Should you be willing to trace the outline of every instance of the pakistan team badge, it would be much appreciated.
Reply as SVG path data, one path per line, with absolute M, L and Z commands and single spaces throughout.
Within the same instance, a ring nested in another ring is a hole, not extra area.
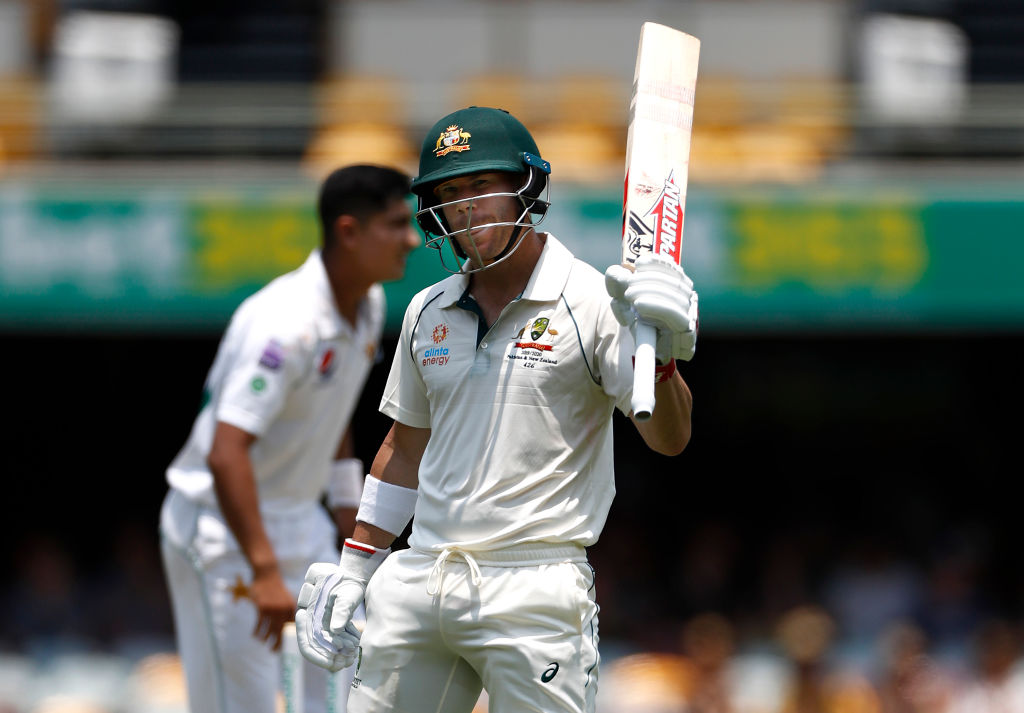
M 549 324 L 549 318 L 541 317 L 535 320 L 531 326 L 530 336 L 532 340 L 536 340 L 541 336 L 542 336 L 547 329 Z
M 250 385 L 253 392 L 258 393 L 262 392 L 266 387 L 266 380 L 261 376 L 257 375 L 257 376 L 253 378 Z

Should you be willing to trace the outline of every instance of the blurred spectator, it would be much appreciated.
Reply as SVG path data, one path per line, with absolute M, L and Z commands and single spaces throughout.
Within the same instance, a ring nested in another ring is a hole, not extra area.
M 726 522 L 711 520 L 700 524 L 684 542 L 679 553 L 673 588 L 679 606 L 684 616 L 693 615 L 699 612 L 730 607 L 732 597 L 737 594 L 735 581 L 737 558 L 741 549 L 737 529 Z
M 757 609 L 764 621 L 775 621 L 787 611 L 812 598 L 812 573 L 809 558 L 807 537 L 786 532 L 777 534 L 765 544 L 763 553 L 758 559 L 758 595 Z
M 733 625 L 720 614 L 710 612 L 696 616 L 685 624 L 682 636 L 682 647 L 694 670 L 688 692 L 688 713 L 735 713 L 731 700 L 728 675 L 731 658 L 735 650 L 735 631 Z
M 730 666 L 729 679 L 731 703 L 736 713 L 779 713 L 792 679 L 791 672 L 782 658 L 773 650 L 754 650 L 749 652 L 736 654 Z
M 844 658 L 852 665 L 868 668 L 880 636 L 896 621 L 913 620 L 920 614 L 922 582 L 919 572 L 908 563 L 898 558 L 876 534 L 864 534 L 853 541 L 850 553 L 824 581 L 824 605 L 834 618 L 838 637 L 836 653 Z
M 185 678 L 180 659 L 176 653 L 152 654 L 144 658 L 134 667 L 126 695 L 127 713 L 187 713 L 188 707 Z
M 992 620 L 983 625 L 977 633 L 974 651 L 974 669 L 972 677 L 954 699 L 947 713 L 1019 713 L 1024 710 L 1024 668 L 1021 664 L 1021 637 L 1018 627 L 1005 620 Z
M 961 533 L 951 537 L 951 542 L 938 547 L 928 569 L 923 597 L 922 626 L 938 656 L 947 660 L 963 660 L 972 635 L 981 624 L 989 603 L 984 601 L 979 583 L 979 571 L 984 563 L 983 546 L 965 534 Z
M 59 656 L 38 671 L 30 686 L 32 692 L 28 709 L 32 713 L 122 713 L 121 707 L 131 667 L 121 657 L 95 652 Z
M 899 623 L 889 629 L 884 636 L 881 661 L 883 669 L 877 683 L 881 704 L 881 713 L 945 713 L 952 690 L 948 675 L 928 653 L 928 641 L 923 630 L 911 624 Z
M 597 598 L 601 608 L 600 627 L 602 656 L 614 657 L 628 652 L 618 648 L 641 649 L 661 648 L 665 639 L 672 646 L 671 635 L 675 628 L 652 626 L 651 617 L 657 613 L 672 617 L 678 613 L 675 604 L 668 605 L 660 596 L 657 577 L 662 568 L 659 549 L 652 547 L 637 547 L 631 533 L 640 531 L 643 523 L 628 508 L 619 508 L 616 503 L 606 528 L 608 534 L 588 552 L 596 575 Z
M 836 630 L 836 623 L 824 610 L 810 605 L 793 609 L 782 618 L 777 627 L 778 641 L 793 667 L 794 675 L 781 709 L 781 713 L 879 713 L 880 707 L 877 696 L 869 681 L 855 672 L 835 668 L 829 656 Z
M 0 654 L 0 713 L 19 713 L 28 707 L 29 698 L 28 683 L 34 674 L 35 666 L 27 657 L 15 654 Z
M 142 529 L 137 523 L 123 523 L 115 536 L 112 551 L 113 556 L 97 574 L 90 578 L 88 585 L 91 615 L 96 638 L 107 650 L 118 651 L 134 659 L 150 653 L 175 650 L 174 633 L 170 614 L 171 608 L 163 573 L 160 567 L 158 546 L 149 528 Z
M 778 641 L 794 669 L 794 677 L 782 708 L 786 713 L 824 713 L 826 706 L 824 683 L 824 660 L 833 639 L 836 624 L 823 610 L 810 607 L 800 607 L 792 610 L 782 617 L 777 628 Z
M 83 597 L 77 583 L 76 572 L 68 552 L 52 535 L 34 533 L 26 535 L 16 548 L 14 558 L 14 578 L 8 602 L 3 611 L 5 618 L 4 630 L 18 649 L 38 659 L 47 659 L 60 653 L 85 649 L 91 646 L 88 635 L 89 618 L 83 609 Z
M 597 698 L 597 713 L 690 713 L 687 702 L 694 675 L 692 664 L 684 657 L 678 654 L 662 653 L 643 653 L 622 657 L 605 666 L 601 674 L 600 694 Z

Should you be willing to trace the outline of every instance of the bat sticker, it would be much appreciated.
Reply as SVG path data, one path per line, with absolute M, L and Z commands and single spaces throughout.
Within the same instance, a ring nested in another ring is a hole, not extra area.
M 665 181 L 661 192 L 653 204 L 641 218 L 635 211 L 629 211 L 627 226 L 627 237 L 629 249 L 634 256 L 633 260 L 646 250 L 672 257 L 678 265 L 681 250 L 680 231 L 683 222 L 684 212 L 680 189 L 674 178 L 674 171 L 671 171 Z M 653 226 L 643 219 L 653 215 Z

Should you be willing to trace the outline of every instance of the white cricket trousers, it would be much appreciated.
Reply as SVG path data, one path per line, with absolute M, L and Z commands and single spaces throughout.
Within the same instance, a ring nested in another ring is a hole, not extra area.
M 487 691 L 489 713 L 593 713 L 598 673 L 598 608 L 595 600 L 594 575 L 582 546 L 534 544 L 496 551 L 470 553 L 454 549 L 439 554 L 407 549 L 395 552 L 384 561 L 369 582 L 366 594 L 366 623 L 347 713 L 471 713 L 483 687 Z
M 172 604 L 178 649 L 187 681 L 190 713 L 276 713 L 281 692 L 281 652 L 272 651 L 269 644 L 253 636 L 257 612 L 244 590 L 252 581 L 251 570 L 218 510 L 200 506 L 173 490 L 166 496 L 161 513 L 161 551 Z M 333 525 L 319 504 L 303 518 L 263 519 L 276 553 L 286 585 L 296 597 L 309 566 L 313 561 L 338 562 Z M 303 660 L 303 713 L 327 713 L 327 671 Z M 344 712 L 348 690 L 347 681 L 336 681 L 332 687 L 340 698 L 331 708 Z M 355 667 L 346 670 L 350 679 Z

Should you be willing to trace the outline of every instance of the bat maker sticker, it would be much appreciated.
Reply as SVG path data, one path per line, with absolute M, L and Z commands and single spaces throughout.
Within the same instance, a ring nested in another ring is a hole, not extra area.
M 641 216 L 635 211 L 630 210 L 626 221 L 627 239 L 633 262 L 642 252 L 649 251 L 669 256 L 678 264 L 680 260 L 681 241 L 680 234 L 684 216 L 684 210 L 680 189 L 674 178 L 674 171 L 671 171 L 665 181 L 660 194 L 648 210 Z M 654 218 L 651 225 L 645 219 L 649 217 Z

